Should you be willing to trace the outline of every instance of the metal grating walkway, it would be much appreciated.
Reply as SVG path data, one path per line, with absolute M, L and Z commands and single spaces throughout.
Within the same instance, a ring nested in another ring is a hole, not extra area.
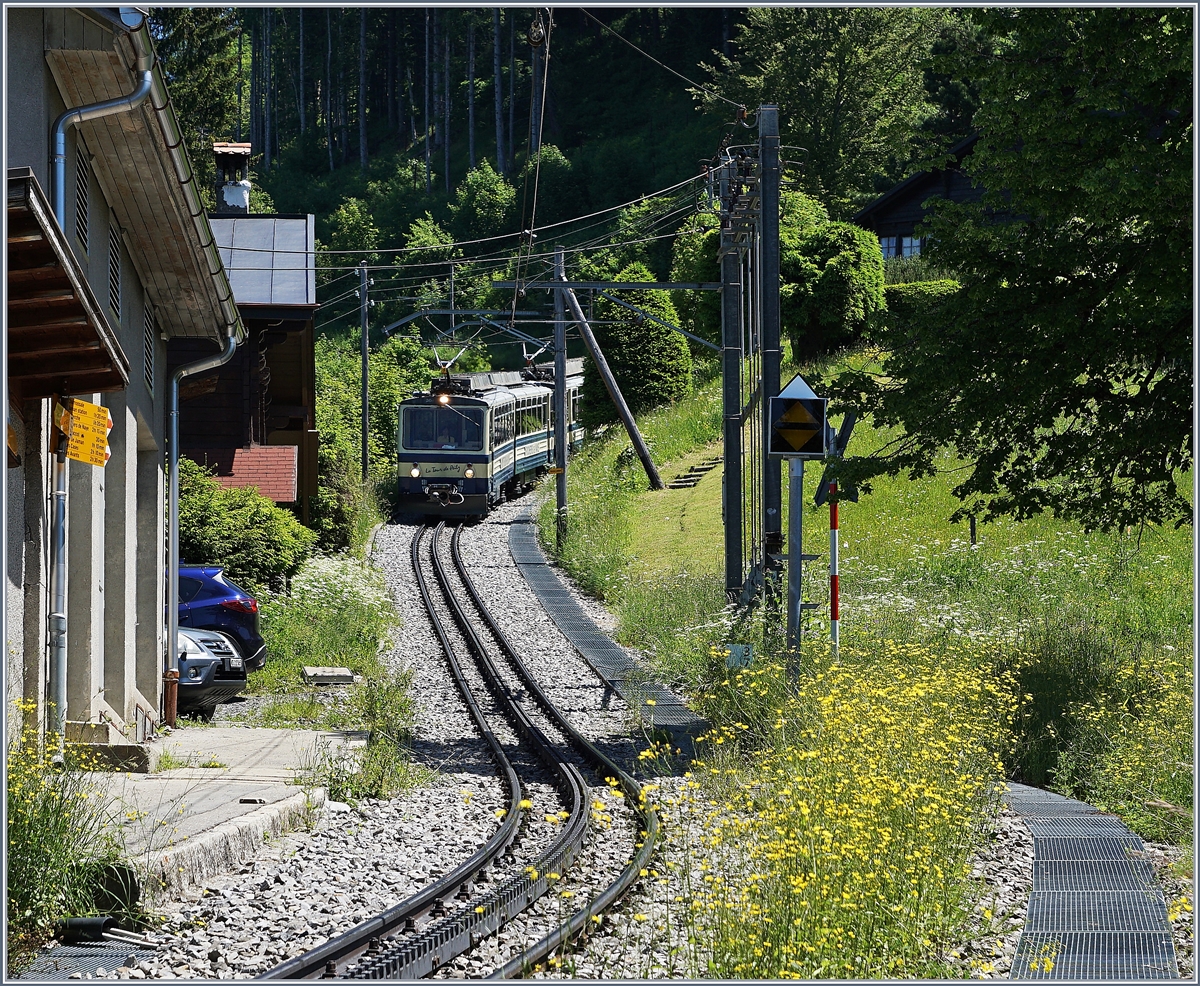
M 1098 980 L 1179 979 L 1165 901 L 1150 864 L 1140 857 L 1143 842 L 1117 819 L 1079 801 L 1019 784 L 1009 784 L 1006 801 L 1022 818 L 1034 837 L 1034 874 L 1026 921 L 1012 965 L 1011 979 Z
M 694 739 L 708 730 L 710 724 L 692 713 L 680 698 L 660 684 L 649 679 L 646 669 L 601 630 L 573 597 L 548 563 L 537 542 L 531 507 L 515 519 L 510 526 L 509 543 L 511 554 L 522 575 L 556 625 L 600 678 L 632 708 L 637 710 L 650 731 L 669 735 L 672 743 L 690 754 Z
M 60 945 L 40 953 L 30 966 L 14 977 L 18 980 L 60 982 L 66 981 L 75 972 L 90 977 L 101 968 L 111 972 L 123 966 L 131 969 L 140 961 L 149 961 L 155 958 L 156 950 L 112 942 L 90 942 L 78 945 Z

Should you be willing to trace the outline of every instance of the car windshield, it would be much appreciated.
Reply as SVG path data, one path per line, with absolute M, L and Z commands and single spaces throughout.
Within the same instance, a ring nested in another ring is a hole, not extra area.
M 449 406 L 432 407 L 409 407 L 404 410 L 402 436 L 403 447 L 410 450 L 455 449 L 477 451 L 483 448 L 482 426 L 483 414 L 481 407 L 461 409 Z

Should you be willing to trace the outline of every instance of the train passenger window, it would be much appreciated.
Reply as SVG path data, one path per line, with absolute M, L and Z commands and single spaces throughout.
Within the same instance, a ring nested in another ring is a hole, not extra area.
M 513 436 L 514 414 L 513 406 L 494 413 L 493 418 L 492 443 L 492 449 L 497 448 L 512 441 Z
M 439 407 L 411 407 L 405 409 L 403 431 L 403 447 L 412 450 L 447 449 L 482 450 L 482 411 L 477 408 L 458 409 L 451 406 Z

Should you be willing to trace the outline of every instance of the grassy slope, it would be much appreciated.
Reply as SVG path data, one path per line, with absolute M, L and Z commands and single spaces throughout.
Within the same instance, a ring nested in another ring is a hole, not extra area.
M 1062 785 L 1100 798 L 1101 781 L 1090 758 L 1115 735 L 1133 751 L 1144 742 L 1133 734 L 1144 726 L 1153 732 L 1153 705 L 1166 691 L 1176 694 L 1177 713 L 1158 724 L 1160 734 L 1178 733 L 1191 694 L 1192 538 L 1191 528 L 1084 534 L 1077 525 L 1048 516 L 979 526 L 977 546 L 970 545 L 967 527 L 946 522 L 958 503 L 950 491 L 960 475 L 959 464 L 946 459 L 941 474 L 918 482 L 902 478 L 877 480 L 873 493 L 841 508 L 842 644 L 884 640 L 920 644 L 972 641 L 999 649 L 1018 672 L 1020 692 L 1034 696 L 1024 706 L 1013 770 L 1030 783 Z M 732 628 L 720 618 L 722 551 L 720 470 L 711 472 L 692 490 L 649 492 L 634 460 L 630 467 L 623 433 L 582 455 L 570 477 L 572 529 L 562 561 L 592 591 L 606 598 L 619 619 L 622 642 L 647 649 L 660 674 L 685 688 L 703 691 L 720 671 L 709 648 L 734 639 L 756 639 L 753 627 Z M 683 404 L 647 415 L 641 423 L 665 480 L 703 458 L 719 452 L 719 387 L 712 381 Z M 828 511 L 811 505 L 821 469 L 806 469 L 805 551 L 821 556 L 806 569 L 806 599 L 827 603 Z M 1151 796 L 1190 805 L 1190 771 L 1170 769 L 1138 796 L 1108 790 L 1107 803 L 1131 816 Z M 1186 768 L 1192 759 L 1187 735 L 1160 739 L 1160 769 L 1172 757 Z M 893 436 L 879 433 L 867 420 L 857 427 L 850 451 L 869 451 Z M 821 609 L 807 628 L 810 641 L 828 636 L 827 608 Z M 1170 836 L 1152 824 L 1143 830 Z

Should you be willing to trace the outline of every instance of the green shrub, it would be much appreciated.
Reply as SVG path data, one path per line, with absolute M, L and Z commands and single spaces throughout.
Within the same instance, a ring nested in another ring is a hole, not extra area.
M 622 306 L 602 298 L 596 302 L 594 330 L 596 338 L 626 402 L 634 414 L 681 399 L 690 390 L 692 362 L 688 347 L 683 336 Z M 582 391 L 581 418 L 588 428 L 618 420 L 617 412 L 591 359 L 585 361 L 585 377 Z M 666 291 L 621 291 L 622 299 L 672 324 L 677 324 L 677 317 Z M 644 264 L 636 263 L 624 268 L 617 276 L 617 281 L 651 281 L 655 278 Z
M 180 458 L 179 526 L 180 557 L 192 564 L 222 565 L 231 579 L 254 591 L 269 587 L 282 588 L 309 555 L 316 544 L 317 536 L 301 524 L 290 511 L 277 506 L 254 488 L 223 488 L 212 476 L 209 470 L 187 458 Z
M 886 286 L 941 280 L 949 278 L 950 274 L 945 270 L 930 263 L 927 257 L 920 255 L 913 256 L 895 256 L 884 259 L 884 274 Z
M 516 219 L 516 190 L 493 169 L 487 158 L 467 174 L 456 190 L 456 201 L 450 205 L 453 231 L 459 240 L 474 240 L 511 232 Z
M 381 657 L 399 620 L 381 573 L 355 558 L 342 556 L 313 558 L 295 579 L 291 596 L 270 596 L 263 603 L 263 633 L 270 657 L 264 668 L 250 676 L 251 692 L 270 695 L 270 700 L 247 718 L 259 725 L 365 731 L 368 735 L 366 748 L 325 751 L 307 766 L 304 780 L 326 787 L 334 800 L 390 796 L 419 779 L 405 748 L 412 735 L 414 708 L 411 692 L 411 673 L 389 671 Z M 351 685 L 334 701 L 302 681 L 304 665 L 345 666 L 363 680 Z
M 720 243 L 719 214 L 715 211 L 705 211 L 694 216 L 674 240 L 671 280 L 685 282 L 713 282 L 721 280 L 718 253 Z M 722 332 L 721 309 L 721 293 L 714 291 L 692 291 L 680 290 L 671 292 L 671 298 L 680 320 L 680 327 L 715 344 L 720 344 Z
M 902 330 L 907 325 L 916 324 L 941 299 L 958 291 L 960 285 L 956 280 L 945 278 L 943 279 L 918 281 L 907 283 L 887 284 L 884 289 L 887 313 L 885 317 L 889 325 Z
M 293 581 L 290 595 L 275 594 L 265 597 L 262 604 L 262 631 L 270 658 L 264 668 L 251 677 L 250 686 L 253 692 L 282 694 L 303 686 L 301 671 L 305 665 L 343 666 L 362 676 L 377 676 L 383 671 L 378 652 L 398 620 L 388 593 L 376 571 L 347 555 L 312 558 Z
M 794 360 L 807 359 L 850 345 L 860 337 L 873 317 L 884 308 L 883 279 L 883 261 L 875 235 L 850 223 L 825 222 L 798 236 L 794 247 L 784 244 L 781 251 L 781 318 L 783 331 L 790 338 Z

